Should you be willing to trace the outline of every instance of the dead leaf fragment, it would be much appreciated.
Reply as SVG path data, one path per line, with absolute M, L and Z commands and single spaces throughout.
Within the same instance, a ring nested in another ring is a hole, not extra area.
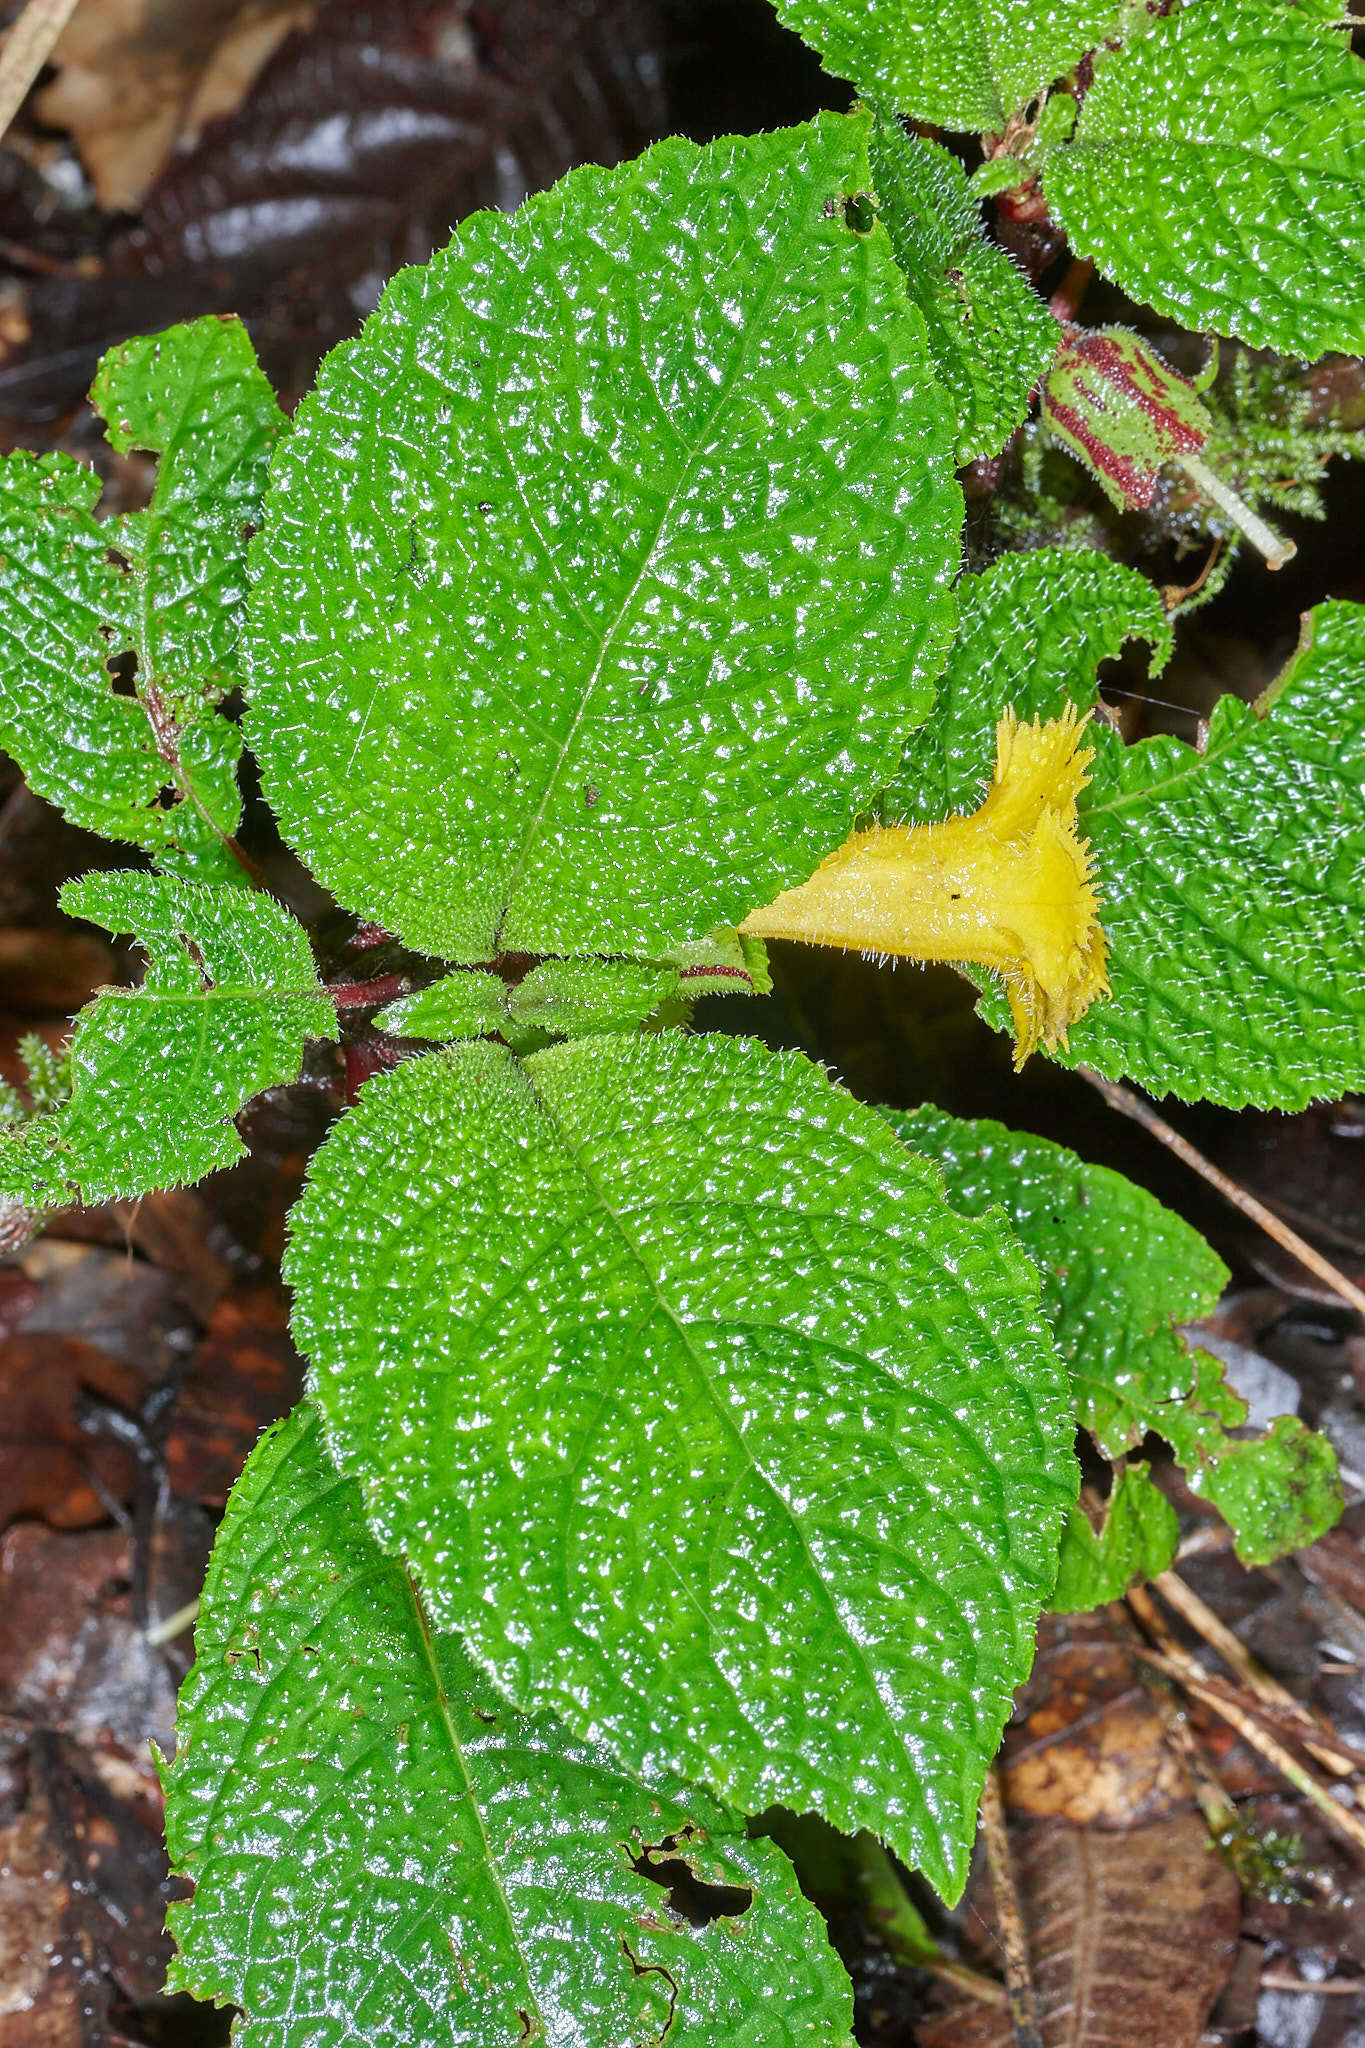
M 1039 1650 L 1033 1677 L 1022 1695 L 1023 1715 L 1009 1729 L 1002 1758 L 1002 1789 L 1009 1812 L 1036 1818 L 1062 1817 L 1077 1825 L 1121 1829 L 1142 1826 L 1190 1804 L 1191 1791 L 1182 1766 L 1168 1743 L 1163 1722 L 1134 1674 L 1128 1653 L 1108 1630 L 1104 1609 L 1091 1615 L 1045 1617 L 1039 1629 Z
M 1017 1885 L 1028 1931 L 1043 2048 L 1193 2048 L 1236 1956 L 1240 1908 L 1238 1882 L 1208 1841 L 1206 1826 L 1198 1815 L 1180 1815 L 1120 1835 L 1053 1822 L 1015 1832 L 1013 1840 Z M 921 2048 L 1013 2048 L 1008 2015 L 975 2002 L 953 2007 L 919 2027 Z
M 43 124 L 69 131 L 93 182 L 100 205 L 108 212 L 135 212 L 183 133 L 192 138 L 209 118 L 233 111 L 289 29 L 311 18 L 311 9 L 294 0 L 83 0 L 51 54 L 59 75 L 38 97 L 34 108 Z

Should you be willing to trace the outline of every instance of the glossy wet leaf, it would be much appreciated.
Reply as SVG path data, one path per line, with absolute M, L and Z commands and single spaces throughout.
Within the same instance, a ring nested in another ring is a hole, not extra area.
M 439 1629 L 455 1629 L 519 1705 L 549 1708 L 636 1767 L 677 1769 L 752 1812 L 776 1802 L 877 1831 L 949 1893 L 964 1880 L 982 1775 L 1032 1651 L 1032 1626 L 1053 1582 L 1058 1536 L 1075 1484 L 1065 1370 L 1037 1313 L 1036 1276 L 999 1217 L 966 1223 L 945 1202 L 938 1173 L 803 1059 L 734 1040 L 667 1035 L 588 1039 L 517 1062 L 489 1045 L 435 1053 L 373 1080 L 315 1158 L 288 1256 L 297 1333 L 336 1459 L 363 1482 L 369 1521 L 385 1548 L 410 1562 Z
M 964 576 L 959 586 L 960 624 L 930 720 L 908 739 L 898 772 L 880 806 L 895 821 L 931 822 L 976 808 L 989 782 L 995 757 L 996 722 L 1007 705 L 1024 721 L 1055 716 L 1066 697 L 1085 707 L 1094 701 L 1096 672 L 1101 662 L 1117 655 L 1131 638 L 1149 643 L 1154 673 L 1169 659 L 1173 634 L 1159 594 L 1148 578 L 1092 550 L 1051 548 L 1005 554 L 984 573 Z
M 92 393 L 117 450 L 145 449 L 161 457 L 149 508 L 102 522 L 93 515 L 102 490 L 97 474 L 63 455 L 12 454 L 0 468 L 0 743 L 21 765 L 31 786 L 79 824 L 223 880 L 238 872 L 221 846 L 241 814 L 236 777 L 241 735 L 212 708 L 236 682 L 236 646 L 244 607 L 247 536 L 259 509 L 271 449 L 284 423 L 240 322 L 212 317 L 120 346 L 104 359 Z M 122 658 L 136 668 L 118 692 L 109 664 Z
M 489 971 L 463 970 L 446 976 L 416 992 L 402 996 L 377 1013 L 374 1022 L 378 1029 L 397 1035 L 443 1041 L 464 1040 L 498 1033 L 507 1019 L 506 986 L 499 976 Z
M 1340 1517 L 1343 1499 L 1335 1452 L 1327 1436 L 1308 1429 L 1298 1417 L 1278 1416 L 1261 1437 L 1246 1439 L 1228 1434 L 1246 1422 L 1247 1406 L 1223 1380 L 1221 1363 L 1207 1353 L 1198 1353 L 1195 1389 L 1188 1401 L 1156 1424 L 1186 1470 L 1191 1489 L 1211 1501 L 1232 1528 L 1237 1555 L 1247 1566 L 1259 1566 L 1318 1540 Z
M 1180 1531 L 1176 1513 L 1143 1464 L 1119 1466 L 1096 1527 L 1081 1503 L 1072 1510 L 1062 1539 L 1058 1575 L 1051 1602 L 1052 1611 L 1063 1613 L 1083 1612 L 1122 1597 L 1131 1586 L 1153 1577 L 1170 1566 L 1179 1543 Z
M 1030 396 L 1057 351 L 1060 329 L 1047 307 L 1003 249 L 987 240 L 978 205 L 968 192 L 964 170 L 946 149 L 908 133 L 892 112 L 875 117 L 870 155 L 880 214 L 916 305 L 924 316 L 931 355 L 939 378 L 958 404 L 960 420 L 956 453 L 960 462 L 997 453 L 1024 419 Z
M 336 2048 L 355 2043 L 481 2048 L 543 2038 L 565 2048 L 667 2039 L 694 2048 L 832 2048 L 849 2041 L 850 1987 L 784 1856 L 706 1793 L 663 1775 L 634 1780 L 601 1751 L 571 1740 L 551 1717 L 515 1714 L 451 1636 L 432 1636 L 405 1571 L 380 1552 L 366 1530 L 358 1487 L 329 1466 L 313 1410 L 304 1405 L 259 1444 L 233 1494 L 209 1570 L 196 1631 L 196 1664 L 181 1695 L 175 1761 L 165 1770 L 170 1857 L 196 1891 L 168 1915 L 179 1949 L 171 1985 L 242 2007 L 241 2048 Z M 714 1920 L 695 1926 L 671 1907 L 670 1878 L 685 1865 Z M 636 1870 L 641 1859 L 672 1868 L 661 1884 Z
M 867 118 L 825 116 L 806 127 L 699 148 L 673 139 L 619 170 L 581 169 L 510 217 L 479 214 L 426 267 L 400 272 L 358 340 L 329 357 L 276 469 L 259 550 L 250 647 L 252 736 L 269 796 L 291 840 L 342 902 L 444 959 L 482 961 L 495 949 L 657 955 L 741 915 L 810 869 L 888 773 L 901 737 L 928 709 L 950 627 L 962 503 L 951 470 L 955 424 L 882 228 L 856 233 L 837 202 L 868 184 Z
M 1119 1458 L 1152 1431 L 1170 1443 L 1192 1486 L 1224 1514 L 1243 1562 L 1260 1564 L 1317 1539 L 1340 1514 L 1341 1498 L 1332 1444 L 1294 1418 L 1281 1417 L 1258 1439 L 1236 1436 L 1248 1412 L 1210 1353 L 1190 1349 L 1175 1328 L 1210 1311 L 1228 1280 L 1227 1268 L 1197 1232 L 1143 1189 L 1109 1168 L 1087 1164 L 1061 1145 L 984 1120 L 957 1119 L 927 1104 L 912 1112 L 881 1111 L 907 1144 L 940 1164 L 951 1203 L 968 1217 L 986 1216 L 998 1204 L 1039 1270 L 1043 1308 L 1070 1369 L 1076 1420 L 1110 1458 Z M 1064 1570 L 1082 1573 L 1053 1604 L 1085 1606 L 1084 1585 L 1106 1585 L 1127 1559 L 1156 1553 L 1167 1520 L 1139 1486 L 1102 1539 L 1087 1542 L 1082 1509 L 1074 1509 L 1063 1546 Z M 1119 1594 L 1099 1591 L 1096 1602 Z
M 773 0 L 780 17 L 819 52 L 830 72 L 853 81 L 863 92 L 886 97 L 906 116 L 963 131 L 1003 129 L 1005 121 L 1112 31 L 1120 9 L 1115 0 L 891 0 Z
M 68 1101 L 13 1133 L 0 1133 L 0 1188 L 38 1208 L 78 1201 L 89 1204 L 194 1182 L 244 1155 L 231 1118 L 265 1088 L 297 1080 L 306 1039 L 336 1037 L 336 1013 L 319 985 L 306 935 L 283 908 L 268 898 L 240 889 L 131 872 L 89 875 L 64 887 L 60 901 L 69 914 L 137 938 L 149 955 L 146 976 L 138 989 L 105 988 L 79 1016 L 71 1046 L 72 1091 Z
M 1256 707 L 1227 696 L 1216 706 L 1201 747 L 1164 735 L 1129 746 L 1099 723 L 1087 729 L 1094 756 L 1079 802 L 1080 827 L 1091 845 L 1101 921 L 1109 942 L 1110 1001 L 1092 1007 L 1053 1057 L 1186 1098 L 1294 1109 L 1365 1085 L 1365 934 L 1361 882 L 1365 858 L 1365 608 L 1337 601 L 1311 613 L 1303 647 Z M 1004 565 L 963 590 L 964 634 L 945 678 L 942 715 L 912 741 L 885 806 L 892 817 L 971 808 L 989 772 L 996 710 L 1019 696 L 1040 716 L 1097 701 L 1092 662 L 1099 650 L 1079 645 L 1073 625 L 1057 631 L 1095 558 L 1043 551 Z M 991 990 L 983 1012 L 1003 1028 L 1009 1013 Z
M 1137 1184 L 1107 1167 L 1089 1164 L 1060 1144 L 986 1120 L 959 1119 L 926 1104 L 912 1112 L 882 1112 L 910 1147 L 933 1158 L 943 1170 L 950 1202 L 965 1216 L 984 1216 L 998 1203 L 1040 1272 L 1043 1307 L 1071 1373 L 1077 1423 L 1090 1431 L 1110 1458 L 1136 1447 L 1168 1403 L 1182 1401 L 1194 1383 L 1194 1359 L 1175 1328 L 1212 1311 L 1228 1279 L 1227 1269 L 1198 1232 Z
M 1352 54 L 1336 0 L 1201 0 L 1153 23 L 1144 34 L 1099 58 L 1070 143 L 1049 153 L 1044 172 L 1045 193 L 1076 254 L 1090 257 L 1128 294 L 1182 324 L 1239 336 L 1252 345 L 1310 359 L 1336 348 L 1353 354 L 1365 349 L 1365 250 L 1359 229 L 1365 183 L 1365 66 Z

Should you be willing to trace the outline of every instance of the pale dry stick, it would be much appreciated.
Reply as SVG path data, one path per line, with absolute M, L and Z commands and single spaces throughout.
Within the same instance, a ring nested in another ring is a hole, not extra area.
M 1027 1939 L 1013 1876 L 1011 1854 L 998 1778 L 993 1768 L 987 1771 L 981 1798 L 980 1813 L 996 1907 L 996 1916 L 1001 1944 L 1015 2048 L 1043 2048 L 1030 1969 Z
M 1232 1547 L 1233 1533 L 1227 1524 L 1206 1524 L 1181 1540 L 1175 1560 L 1178 1564 L 1189 1557 Z
M 1225 1700 L 1277 1731 L 1309 1747 L 1315 1737 L 1334 1762 L 1344 1762 L 1348 1774 L 1354 1775 L 1365 1769 L 1365 1754 L 1343 1739 L 1327 1719 L 1311 1713 L 1294 1696 L 1277 1687 L 1280 1697 L 1258 1698 L 1253 1708 L 1240 1699 L 1236 1688 L 1206 1670 L 1173 1636 L 1145 1587 L 1132 1588 L 1126 1599 L 1131 1612 L 1140 1620 L 1150 1639 L 1156 1643 L 1167 1667 L 1185 1689 L 1215 1705 Z
M 0 137 L 6 132 L 50 54 L 63 29 L 81 0 L 30 0 L 22 14 L 7 33 L 0 56 Z
M 1176 1679 L 1191 1694 L 1209 1706 L 1313 1804 L 1328 1825 L 1360 1855 L 1365 1858 L 1365 1820 L 1333 1798 L 1330 1789 L 1309 1772 L 1260 1721 L 1215 1686 L 1187 1675 L 1179 1664 L 1156 1651 L 1142 1651 L 1141 1656 L 1157 1670 Z
M 1288 1711 L 1300 1726 L 1305 1747 L 1336 1775 L 1344 1777 L 1361 1767 L 1365 1759 L 1347 1762 L 1338 1750 L 1325 1749 L 1314 1739 L 1313 1730 L 1334 1740 L 1334 1732 L 1259 1663 L 1211 1609 L 1174 1571 L 1166 1570 L 1151 1581 L 1157 1592 L 1218 1654 L 1251 1693 L 1263 1701 Z
M 1216 1707 L 1228 1702 L 1267 1729 L 1271 1737 L 1284 1736 L 1308 1747 L 1308 1732 L 1315 1733 L 1324 1744 L 1322 1752 L 1353 1775 L 1365 1768 L 1365 1756 L 1332 1730 L 1318 1728 L 1315 1722 L 1306 1725 L 1301 1714 L 1274 1703 L 1261 1701 L 1249 1704 L 1233 1685 L 1207 1672 L 1194 1660 L 1181 1653 L 1156 1652 L 1162 1665 L 1191 1695 Z
M 1319 1996 L 1339 1996 L 1354 1995 L 1365 1989 L 1365 1979 L 1331 1980 L 1315 1983 L 1283 1971 L 1267 1970 L 1260 1975 L 1259 1984 L 1261 1989 L 1287 1991 Z
M 1359 1314 L 1365 1317 L 1365 1292 L 1272 1211 L 1213 1164 L 1159 1114 L 1132 1091 L 1083 1066 L 1075 1070 L 1100 1093 L 1113 1109 L 1138 1123 L 1270 1236 Z

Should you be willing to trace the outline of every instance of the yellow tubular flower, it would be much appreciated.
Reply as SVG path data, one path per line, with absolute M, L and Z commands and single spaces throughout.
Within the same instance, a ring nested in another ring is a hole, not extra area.
M 1094 750 L 1081 746 L 1085 720 L 1069 704 L 1060 718 L 1021 726 L 1011 709 L 999 722 L 994 783 L 978 811 L 936 824 L 872 828 L 855 833 L 804 883 L 745 919 L 741 933 L 931 961 L 979 963 L 1000 973 L 1015 1026 L 1017 1068 L 1042 1043 L 1052 1049 L 1093 1001 L 1108 994 L 1107 950 L 1091 876 L 1088 844 L 1078 836 L 1077 801 Z

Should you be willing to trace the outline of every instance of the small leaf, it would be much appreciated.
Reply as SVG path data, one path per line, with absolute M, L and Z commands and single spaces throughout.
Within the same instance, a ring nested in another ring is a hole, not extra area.
M 1242 1561 L 1258 1565 L 1317 1539 L 1340 1514 L 1341 1500 L 1332 1445 L 1291 1417 L 1278 1418 L 1262 1438 L 1231 1436 L 1246 1421 L 1247 1407 L 1223 1380 L 1221 1363 L 1204 1351 L 1189 1351 L 1175 1326 L 1207 1314 L 1227 1281 L 1227 1270 L 1197 1232 L 1136 1185 L 1107 1168 L 1085 1164 L 1063 1146 L 989 1122 L 960 1120 L 927 1105 L 911 1113 L 881 1112 L 908 1145 L 940 1164 L 951 1203 L 969 1217 L 987 1216 L 998 1203 L 1040 1272 L 1044 1308 L 1071 1372 L 1077 1422 L 1115 1459 L 1155 1431 L 1171 1445 L 1193 1488 L 1224 1513 Z M 1156 1550 L 1166 1523 L 1155 1503 L 1131 1494 L 1121 1517 L 1092 1547 L 1085 1534 L 1083 1511 L 1075 1511 L 1062 1549 L 1076 1570 L 1114 1571 L 1141 1540 Z M 1090 1605 L 1069 1580 L 1055 1607 Z
M 277 466 L 259 550 L 250 645 L 252 741 L 283 829 L 339 899 L 424 950 L 453 961 L 486 961 L 495 950 L 657 957 L 745 913 L 836 841 L 888 772 L 906 730 L 926 713 L 951 630 L 962 507 L 952 470 L 955 423 L 882 227 L 855 233 L 839 201 L 868 186 L 867 117 L 824 116 L 806 127 L 699 148 L 671 139 L 618 170 L 580 169 L 511 216 L 476 214 L 426 267 L 400 272 L 359 338 L 328 358 Z
M 507 1021 L 506 987 L 500 976 L 485 970 L 463 970 L 446 976 L 423 989 L 395 1000 L 374 1017 L 376 1028 L 394 1034 L 440 1041 L 462 1040 L 500 1033 Z
M 297 1079 L 306 1039 L 336 1037 L 336 1014 L 320 986 L 305 933 L 278 904 L 245 890 L 130 872 L 90 875 L 62 889 L 62 908 L 116 933 L 132 932 L 146 948 L 150 963 L 140 989 L 107 988 L 80 1014 L 70 1051 L 73 1090 L 65 1103 L 10 1135 L 0 1131 L 0 1188 L 38 1208 L 78 1201 L 89 1204 L 194 1182 L 244 1155 L 231 1119 L 256 1093 Z
M 1111 33 L 1119 11 L 1113 0 L 892 0 L 773 0 L 780 18 L 819 52 L 830 72 L 853 81 L 864 93 L 883 95 L 909 117 L 963 131 L 1000 131 L 1007 120 Z
M 1365 185 L 1365 70 L 1343 34 L 1338 0 L 1202 0 L 1154 22 L 1141 37 L 1096 58 L 1094 81 L 1083 102 L 1072 142 L 1047 156 L 1044 190 L 1077 255 L 1091 256 L 1126 293 L 1182 324 L 1240 336 L 1253 346 L 1311 359 L 1331 350 L 1365 351 L 1365 252 L 1359 231 Z
M 949 1200 L 964 1216 L 982 1217 L 999 1203 L 1039 1271 L 1044 1309 L 1071 1372 L 1076 1418 L 1112 1459 L 1136 1447 L 1167 1404 L 1184 1400 L 1194 1382 L 1194 1361 L 1175 1328 L 1210 1312 L 1228 1281 L 1227 1269 L 1198 1232 L 1135 1183 L 1109 1168 L 1084 1162 L 1067 1148 L 989 1120 L 965 1120 L 925 1105 L 909 1113 L 882 1111 L 906 1144 L 936 1160 L 944 1173 Z
M 1277 1416 L 1261 1438 L 1239 1439 L 1225 1433 L 1246 1420 L 1246 1405 L 1223 1383 L 1221 1362 L 1200 1352 L 1195 1391 L 1184 1407 L 1156 1423 L 1187 1470 L 1191 1489 L 1212 1502 L 1233 1530 L 1236 1554 L 1247 1567 L 1264 1565 L 1289 1552 L 1308 1546 L 1332 1527 L 1342 1512 L 1343 1500 L 1335 1452 L 1327 1436 L 1309 1430 L 1297 1417 Z
M 147 449 L 162 456 L 150 508 L 102 523 L 92 516 L 101 491 L 98 476 L 64 456 L 11 455 L 0 466 L 0 741 L 19 762 L 33 788 L 82 826 L 141 846 L 206 878 L 241 880 L 223 845 L 241 815 L 236 776 L 241 734 L 212 708 L 236 681 L 236 643 L 244 608 L 247 536 L 263 492 L 270 451 L 284 421 L 239 321 L 209 317 L 112 351 L 101 367 L 91 396 L 108 417 L 114 447 Z M 117 694 L 110 664 L 134 665 L 129 695 Z
M 1044 549 L 1006 554 L 982 574 L 964 576 L 959 586 L 960 628 L 949 657 L 932 718 L 908 740 L 900 769 L 880 806 L 890 819 L 934 822 L 951 813 L 969 811 L 979 805 L 992 773 L 997 720 L 1007 706 L 1024 722 L 1056 716 L 1066 696 L 1085 710 L 1095 701 L 1095 674 L 1100 663 L 1119 654 L 1128 639 L 1143 639 L 1152 647 L 1154 670 L 1164 665 L 1172 649 L 1172 630 L 1156 588 L 1146 578 L 1098 553 L 1082 549 Z
M 1169 1567 L 1179 1545 L 1180 1531 L 1176 1513 L 1143 1464 L 1119 1466 L 1097 1531 L 1082 1504 L 1073 1509 L 1062 1538 L 1058 1576 L 1051 1603 L 1054 1613 L 1080 1613 L 1122 1597 L 1133 1585 L 1148 1580 Z
M 315 1157 L 288 1255 L 296 1332 L 339 1467 L 361 1479 L 372 1529 L 414 1571 L 438 1628 L 455 1630 L 519 1705 L 550 1709 L 639 1769 L 666 1764 L 751 1811 L 777 1802 L 878 1831 L 947 1893 L 961 1889 L 974 1832 L 977 1797 L 1054 1576 L 1057 1540 L 1076 1485 L 1065 1371 L 1037 1314 L 1036 1276 L 998 1217 L 966 1223 L 945 1204 L 939 1173 L 805 1061 L 734 1040 L 667 1035 L 588 1039 L 517 1062 L 485 1044 L 430 1055 L 373 1080 Z
M 620 1031 L 648 1016 L 675 991 L 680 981 L 677 967 L 621 961 L 550 960 L 534 968 L 509 996 L 511 1024 L 522 1032 L 570 1038 Z
M 914 302 L 924 316 L 930 350 L 938 376 L 958 404 L 960 421 L 956 455 L 960 463 L 997 453 L 1026 414 L 1030 395 L 1057 351 L 1061 328 L 1004 251 L 986 239 L 977 205 L 968 193 L 965 172 L 946 149 L 908 133 L 894 113 L 876 112 L 870 147 L 871 170 L 879 201 L 879 211 Z
M 244 2008 L 234 2033 L 243 2048 L 349 2048 L 358 2041 L 464 2048 L 545 2038 L 563 2048 L 662 2040 L 693 2048 L 840 2048 L 849 2041 L 850 1987 L 783 1855 L 705 1793 L 664 1776 L 632 1781 L 606 1754 L 570 1740 L 550 1717 L 514 1714 L 450 1636 L 432 1636 L 407 1574 L 379 1552 L 365 1528 L 359 1489 L 329 1467 L 313 1410 L 303 1406 L 259 1444 L 234 1492 L 212 1556 L 196 1632 L 197 1662 L 181 1693 L 175 1761 L 164 1769 L 171 1859 L 196 1889 L 167 1915 L 179 1948 L 170 1985 Z M 677 1881 L 713 1918 L 698 1926 L 671 1904 Z

